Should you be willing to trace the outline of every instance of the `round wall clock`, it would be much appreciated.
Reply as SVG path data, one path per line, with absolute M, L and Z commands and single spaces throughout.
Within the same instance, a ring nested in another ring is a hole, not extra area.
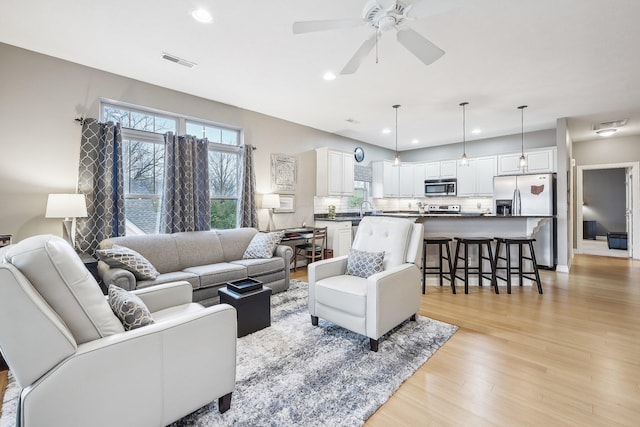
M 354 157 L 357 162 L 361 162 L 363 161 L 365 156 L 364 151 L 361 147 L 356 147 L 354 151 Z

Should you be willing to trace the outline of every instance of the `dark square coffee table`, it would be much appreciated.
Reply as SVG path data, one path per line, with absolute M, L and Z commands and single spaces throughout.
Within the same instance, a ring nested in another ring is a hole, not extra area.
M 244 336 L 270 326 L 271 321 L 270 314 L 270 297 L 272 293 L 272 289 L 262 285 L 261 289 L 244 293 L 237 293 L 225 287 L 218 290 L 220 298 L 220 303 L 225 303 L 234 307 L 237 312 L 237 327 L 238 337 Z

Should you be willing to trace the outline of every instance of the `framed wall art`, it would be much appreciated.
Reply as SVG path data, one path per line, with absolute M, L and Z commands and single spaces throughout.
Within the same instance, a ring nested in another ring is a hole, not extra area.
M 278 213 L 295 212 L 295 196 L 293 195 L 280 195 L 280 207 L 274 209 L 274 212 Z
M 271 154 L 271 179 L 272 191 L 277 192 L 292 193 L 296 191 L 297 169 L 297 162 L 295 157 L 282 154 Z

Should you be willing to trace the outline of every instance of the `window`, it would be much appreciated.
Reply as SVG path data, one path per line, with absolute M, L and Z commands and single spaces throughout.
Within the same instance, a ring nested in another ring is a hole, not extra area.
M 241 131 L 204 121 L 197 121 L 166 113 L 158 113 L 134 107 L 106 103 L 102 104 L 103 121 L 120 122 L 122 129 L 125 202 L 125 213 L 127 224 L 127 234 L 151 234 L 159 232 L 161 202 L 163 189 L 164 167 L 164 134 L 170 131 L 180 134 L 185 133 L 201 138 L 207 138 L 209 142 L 209 171 L 211 206 L 211 227 L 220 229 L 236 227 L 241 170 L 240 163 L 240 152 Z

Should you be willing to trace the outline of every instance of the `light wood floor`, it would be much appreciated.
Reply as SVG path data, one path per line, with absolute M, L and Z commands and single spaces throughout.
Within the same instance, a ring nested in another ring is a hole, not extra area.
M 472 287 L 469 294 L 452 295 L 448 287 L 429 286 L 422 300 L 420 314 L 458 325 L 459 331 L 426 363 L 366 422 L 367 426 L 640 426 L 640 261 L 578 254 L 575 259 L 570 274 L 542 271 L 545 295 L 537 295 L 535 287 L 514 288 L 513 294 L 493 294 L 489 287 Z M 300 269 L 291 276 L 300 280 L 307 280 L 306 270 Z M 0 374 L 0 391 L 6 380 Z

